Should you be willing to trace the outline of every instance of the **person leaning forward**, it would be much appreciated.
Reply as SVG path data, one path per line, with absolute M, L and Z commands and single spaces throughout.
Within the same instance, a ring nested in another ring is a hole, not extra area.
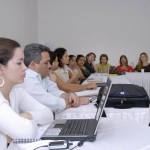
M 47 47 L 43 45 L 37 43 L 33 43 L 25 46 L 24 52 L 25 58 L 24 57 L 24 62 L 28 69 L 26 71 L 26 76 L 24 82 L 21 86 L 26 90 L 37 100 L 43 104 L 47 106 L 55 113 L 61 112 L 63 110 L 72 107 L 77 107 L 80 105 L 89 103 L 89 100 L 87 99 L 78 98 L 76 94 L 72 93 L 66 93 L 58 89 L 57 84 L 49 80 L 48 74 L 49 72 L 49 68 L 51 67 L 50 62 L 50 58 L 49 53 L 50 49 Z

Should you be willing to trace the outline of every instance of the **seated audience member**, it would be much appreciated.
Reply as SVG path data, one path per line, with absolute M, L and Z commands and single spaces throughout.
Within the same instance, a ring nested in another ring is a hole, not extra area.
M 110 74 L 119 74 L 115 66 L 110 66 L 109 73 Z
M 135 69 L 135 71 L 141 72 L 141 69 L 144 69 L 144 72 L 150 72 L 150 63 L 148 61 L 148 57 L 147 53 L 144 52 L 140 54 L 139 60 L 137 65 Z
M 91 73 L 84 65 L 85 61 L 85 57 L 82 55 L 77 55 L 76 61 L 78 66 L 81 70 L 85 78 L 88 78 L 91 74 Z
M 43 45 L 35 43 L 25 46 L 24 54 L 25 56 L 24 60 L 25 64 L 28 68 L 26 71 L 26 77 L 22 86 L 24 88 L 37 100 L 46 106 L 47 106 L 55 113 L 57 113 L 67 108 L 74 107 L 76 107 L 83 104 L 87 104 L 88 102 L 88 98 L 87 100 L 83 99 L 83 100 L 78 98 L 74 93 L 65 93 L 62 91 L 60 91 L 55 83 L 49 80 L 49 76 L 48 75 L 50 67 L 51 67 L 50 62 L 50 57 L 49 53 L 50 49 L 47 47 Z
M 128 64 L 128 60 L 126 56 L 125 55 L 121 55 L 120 58 L 120 62 L 119 60 L 120 65 L 118 66 L 117 67 L 117 71 L 120 72 L 132 72 L 135 70 L 130 66 Z
M 76 73 L 77 75 L 78 73 L 79 77 L 78 82 L 81 83 L 82 83 L 83 80 L 84 82 L 85 78 L 82 72 L 78 66 L 77 67 L 76 61 L 76 57 L 73 55 L 69 55 L 69 62 L 68 66 L 69 70 L 71 73 L 72 74 Z
M 110 66 L 111 66 L 108 62 L 108 56 L 105 54 L 101 54 L 99 59 L 99 63 L 96 64 L 96 72 L 101 73 L 109 73 Z
M 86 60 L 84 64 L 84 65 L 90 72 L 91 73 L 95 73 L 96 71 L 94 67 L 93 62 L 95 61 L 96 55 L 92 52 L 88 53 L 86 56 Z
M 25 73 L 26 67 L 24 64 L 24 56 L 23 51 L 20 46 L 20 44 L 13 40 L 0 37 L 0 42 L 0 122 L 0 149 L 3 150 L 9 149 L 9 142 L 11 147 L 12 145 L 11 141 L 14 139 L 27 139 L 36 138 L 38 125 L 41 125 L 49 123 L 53 120 L 53 115 L 50 109 L 39 103 L 24 90 L 21 88 L 15 87 L 15 85 L 23 82 L 25 77 Z M 13 146 L 15 150 L 15 145 L 13 145 Z
M 77 82 L 79 78 L 79 74 L 77 73 L 71 73 L 68 68 L 67 64 L 69 63 L 69 59 L 67 51 L 65 48 L 57 48 L 54 52 L 56 53 L 58 60 L 58 66 L 59 66 L 57 70 L 55 70 L 55 71 L 62 80 L 67 83 L 77 83 Z
M 55 53 L 51 51 L 50 52 L 50 59 L 51 67 L 49 73 L 50 79 L 55 82 L 56 82 L 56 83 L 59 88 L 60 89 L 67 92 L 77 92 L 85 90 L 94 89 L 96 89 L 96 85 L 95 83 L 81 84 L 83 85 L 76 84 L 66 83 L 62 80 L 61 79 L 54 71 L 57 69 L 58 69 L 58 62 L 57 58 L 56 53 Z

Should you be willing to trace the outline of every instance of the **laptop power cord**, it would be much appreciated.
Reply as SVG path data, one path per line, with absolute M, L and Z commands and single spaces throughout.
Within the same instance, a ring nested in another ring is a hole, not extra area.
M 49 150 L 55 150 L 66 149 L 72 150 L 79 146 L 79 147 L 83 145 L 84 141 L 81 141 L 77 143 L 77 145 L 70 149 L 69 149 L 70 145 L 72 145 L 74 144 L 67 141 L 56 141 L 54 142 L 49 142 L 49 144 L 47 145 L 43 145 L 36 148 L 33 150 L 37 150 L 42 147 L 48 147 Z
M 76 146 L 68 150 L 72 150 L 76 148 L 77 147 L 79 147 L 83 145 L 84 143 L 84 141 L 79 141 Z
M 37 150 L 42 147 L 48 147 L 48 145 L 44 145 L 37 147 L 34 149 L 32 150 Z

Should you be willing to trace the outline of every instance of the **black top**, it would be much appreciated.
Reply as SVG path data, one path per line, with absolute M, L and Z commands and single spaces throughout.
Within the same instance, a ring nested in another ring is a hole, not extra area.
M 144 72 L 150 72 L 150 64 L 146 65 L 148 66 L 142 66 L 142 68 L 140 69 L 144 69 Z M 140 71 L 142 70 L 138 70 L 137 65 L 135 69 L 136 70 L 139 72 L 142 72 Z
M 84 64 L 84 65 L 91 73 L 95 73 L 95 71 L 94 67 L 92 63 L 90 65 L 87 60 L 86 60 Z
M 83 73 L 84 77 L 88 78 L 91 74 L 89 70 L 86 68 L 85 69 L 81 69 L 82 73 Z

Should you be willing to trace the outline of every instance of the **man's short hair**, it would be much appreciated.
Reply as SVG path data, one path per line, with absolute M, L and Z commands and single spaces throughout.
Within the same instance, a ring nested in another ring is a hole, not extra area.
M 36 63 L 40 63 L 41 59 L 41 53 L 44 52 L 48 52 L 49 54 L 50 48 L 41 44 L 36 43 L 32 43 L 27 45 L 26 44 L 24 51 L 24 58 L 25 56 L 24 61 L 25 65 L 28 67 L 31 62 L 31 61 L 35 61 Z

